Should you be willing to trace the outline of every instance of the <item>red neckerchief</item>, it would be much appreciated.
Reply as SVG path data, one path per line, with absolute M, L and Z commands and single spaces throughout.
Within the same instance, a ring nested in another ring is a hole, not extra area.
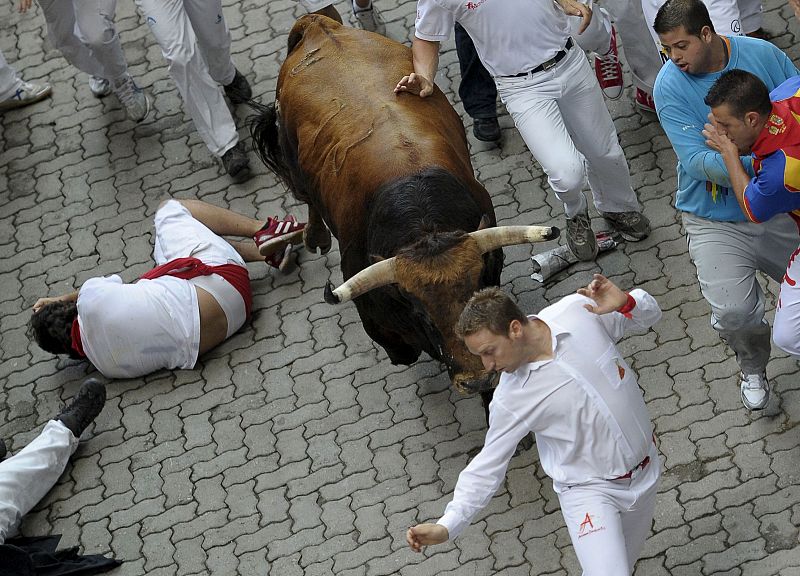
M 71 348 L 79 357 L 83 358 L 87 357 L 83 349 L 81 340 L 79 323 L 77 316 L 76 316 L 72 323 L 71 334 Z

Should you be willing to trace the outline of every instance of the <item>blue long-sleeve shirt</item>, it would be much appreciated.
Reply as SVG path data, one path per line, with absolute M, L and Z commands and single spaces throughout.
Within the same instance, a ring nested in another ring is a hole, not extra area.
M 654 90 L 654 98 L 659 119 L 678 157 L 678 188 L 674 205 L 680 210 L 711 220 L 724 221 L 743 221 L 747 220 L 730 188 L 730 180 L 721 155 L 708 147 L 702 134 L 704 124 L 708 122 L 709 107 L 704 103 L 704 98 L 713 84 L 723 72 L 737 67 L 757 75 L 772 90 L 789 78 L 798 75 L 798 70 L 787 56 L 771 43 L 756 38 L 738 37 L 722 37 L 727 41 L 730 56 L 727 66 L 721 71 L 708 74 L 694 75 L 683 72 L 670 61 L 663 66 L 657 77 Z M 752 157 L 742 157 L 744 165 L 753 176 Z

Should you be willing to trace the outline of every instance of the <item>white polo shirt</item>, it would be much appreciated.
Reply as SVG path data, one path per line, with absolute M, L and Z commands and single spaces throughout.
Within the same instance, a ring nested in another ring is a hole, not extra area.
M 507 76 L 528 71 L 551 59 L 564 48 L 570 34 L 567 16 L 550 0 L 418 0 L 415 35 L 420 39 L 440 42 L 448 38 L 456 21 L 462 25 L 472 39 L 481 61 L 492 76 Z
M 544 321 L 551 330 L 554 359 L 524 364 L 513 373 L 503 373 L 490 406 L 490 422 L 483 449 L 460 474 L 452 499 L 438 523 L 447 527 L 451 538 L 455 538 L 490 500 L 502 482 L 509 462 L 520 440 L 530 432 L 534 432 L 542 468 L 552 479 L 555 492 L 593 480 L 617 478 L 632 470 L 647 456 L 652 442 L 652 425 L 634 373 L 615 347 L 626 329 L 647 329 L 661 317 L 661 310 L 653 297 L 639 289 L 630 292 L 637 304 L 628 318 L 618 312 L 597 316 L 582 306 L 593 301 L 580 295 L 568 296 L 532 317 Z

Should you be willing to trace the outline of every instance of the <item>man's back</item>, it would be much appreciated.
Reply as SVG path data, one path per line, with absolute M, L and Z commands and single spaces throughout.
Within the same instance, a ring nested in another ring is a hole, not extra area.
M 200 332 L 200 318 L 195 288 L 186 280 L 168 277 L 140 281 L 134 284 L 123 284 L 118 275 L 87 280 L 81 288 L 78 299 L 78 315 L 84 352 L 89 360 L 104 376 L 112 378 L 128 378 L 140 376 L 164 368 L 192 368 L 196 362 L 199 350 Z

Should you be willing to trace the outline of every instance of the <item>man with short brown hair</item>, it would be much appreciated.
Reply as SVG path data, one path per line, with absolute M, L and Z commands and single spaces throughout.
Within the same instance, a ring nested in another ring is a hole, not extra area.
M 499 288 L 487 288 L 475 294 L 464 308 L 456 329 L 471 352 L 480 356 L 487 371 L 502 371 L 490 408 L 489 427 L 483 449 L 460 474 L 453 498 L 438 523 L 413 526 L 407 531 L 407 540 L 413 551 L 457 537 L 498 490 L 519 441 L 531 432 L 535 434 L 542 468 L 551 478 L 584 576 L 630 576 L 652 523 L 660 469 L 659 455 L 654 443 L 652 425 L 634 373 L 615 346 L 628 329 L 649 329 L 662 315 L 654 297 L 639 289 L 626 293 L 598 273 L 587 287 L 528 318 Z

